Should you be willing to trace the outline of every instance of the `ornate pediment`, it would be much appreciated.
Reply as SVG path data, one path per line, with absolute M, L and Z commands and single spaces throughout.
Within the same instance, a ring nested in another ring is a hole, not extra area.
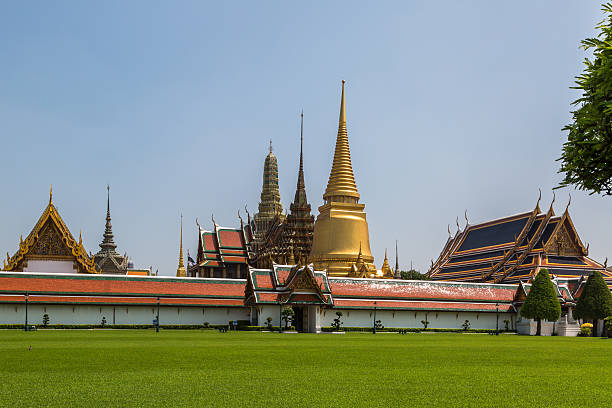
M 316 281 L 309 271 L 306 271 L 307 268 L 300 273 L 298 275 L 292 283 L 290 287 L 294 290 L 311 290 L 318 291 L 319 289 L 318 285 L 317 285 Z
M 82 244 L 81 239 L 77 242 L 72 235 L 63 221 L 52 202 L 52 195 L 50 195 L 49 203 L 33 229 L 25 240 L 21 240 L 18 251 L 11 257 L 7 254 L 7 259 L 4 264 L 4 270 L 9 271 L 21 271 L 27 262 L 28 257 L 37 258 L 53 258 L 70 259 L 74 260 L 77 270 L 82 273 L 97 273 L 93 259 L 86 252 Z
M 587 255 L 586 250 L 583 246 L 571 221 L 568 214 L 566 212 L 553 233 L 544 246 L 545 251 L 547 255 L 561 256 L 565 256 L 569 257 L 574 256 L 580 256 Z
M 57 257 L 72 257 L 72 253 L 70 249 L 63 240 L 61 235 L 57 230 L 57 229 L 49 219 L 44 225 L 38 235 L 38 237 L 34 244 L 29 251 L 30 256 L 31 255 Z

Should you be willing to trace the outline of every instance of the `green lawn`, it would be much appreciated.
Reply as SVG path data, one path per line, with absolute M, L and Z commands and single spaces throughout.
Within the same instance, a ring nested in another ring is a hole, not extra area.
M 612 340 L 594 338 L 528 337 L 509 335 L 496 336 L 471 334 L 345 334 L 290 334 L 243 332 L 222 334 L 210 331 L 125 331 L 121 330 L 25 332 L 2 330 L 0 334 L 0 406 L 114 407 L 189 406 L 333 407 L 338 406 L 549 407 L 612 407 Z

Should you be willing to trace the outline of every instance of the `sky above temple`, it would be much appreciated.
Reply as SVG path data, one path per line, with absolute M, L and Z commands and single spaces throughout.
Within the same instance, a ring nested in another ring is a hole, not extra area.
M 578 42 L 595 33 L 594 25 L 603 18 L 598 1 L 545 1 L 493 2 L 485 0 L 465 2 L 198 2 L 139 1 L 4 3 L 0 6 L 0 97 L 2 201 L 0 216 L 0 251 L 15 253 L 20 235 L 27 236 L 48 202 L 49 185 L 53 184 L 54 202 L 75 237 L 82 231 L 86 250 L 96 253 L 104 231 L 107 183 L 111 185 L 111 216 L 119 253 L 128 252 L 137 266 L 158 268 L 161 275 L 175 275 L 177 265 L 180 213 L 184 215 L 184 243 L 194 257 L 197 246 L 196 216 L 203 227 L 212 228 L 211 214 L 219 225 L 236 226 L 238 209 L 256 212 L 262 181 L 263 164 L 271 138 L 278 161 L 280 190 L 284 207 L 288 209 L 295 192 L 299 159 L 299 114 L 303 108 L 306 189 L 316 216 L 331 166 L 338 123 L 341 80 L 346 78 L 347 124 L 356 183 L 367 213 L 372 253 L 379 269 L 387 247 L 391 258 L 398 239 L 400 266 L 425 271 L 446 242 L 448 223 L 455 232 L 457 216 L 463 229 L 465 209 L 471 224 L 533 209 L 541 187 L 544 209 L 552 201 L 552 188 L 560 181 L 558 157 L 567 134 L 560 129 L 570 121 L 570 104 L 579 94 L 570 88 L 586 55 Z M 592 258 L 602 262 L 610 253 L 611 199 L 572 190 L 571 214 Z M 563 213 L 571 189 L 557 190 L 556 213 Z

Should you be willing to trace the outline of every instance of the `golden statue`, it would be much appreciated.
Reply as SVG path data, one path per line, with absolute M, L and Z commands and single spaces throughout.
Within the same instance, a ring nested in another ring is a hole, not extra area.
M 364 210 L 365 204 L 359 204 L 359 197 L 352 168 L 346 122 L 344 82 L 343 79 L 339 124 L 333 162 L 327 187 L 323 197 L 324 203 L 319 209 L 319 214 L 315 222 L 313 243 L 310 258 L 316 269 L 324 269 L 327 265 L 327 273 L 331 276 L 348 276 L 352 274 L 353 265 L 357 262 L 360 254 L 364 267 L 372 273 L 376 272 L 370 249 L 368 226 Z

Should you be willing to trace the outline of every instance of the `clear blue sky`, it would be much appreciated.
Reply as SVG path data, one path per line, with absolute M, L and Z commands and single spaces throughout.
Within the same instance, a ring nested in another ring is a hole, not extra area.
M 386 249 L 399 241 L 401 266 L 426 270 L 431 258 L 436 258 L 447 236 L 447 227 L 467 209 L 471 224 L 532 209 L 541 186 L 546 207 L 552 198 L 551 188 L 560 180 L 558 159 L 565 134 L 560 130 L 570 120 L 570 104 L 578 94 L 569 88 L 582 69 L 580 40 L 593 35 L 602 16 L 598 1 L 440 2 L 290 2 L 41 1 L 37 2 L 3 2 L 0 6 L 0 115 L 2 194 L 0 221 L 0 251 L 12 253 L 17 249 L 20 234 L 28 234 L 47 203 L 51 183 L 56 205 L 75 237 L 81 229 L 87 251 L 97 252 L 104 228 L 106 183 L 110 183 L 113 225 L 119 252 L 128 252 L 138 266 L 159 268 L 160 274 L 176 273 L 180 212 L 184 213 L 185 244 L 194 254 L 196 245 L 195 217 L 208 228 L 212 212 L 220 225 L 238 225 L 237 210 L 246 204 L 255 213 L 261 187 L 263 161 L 272 138 L 279 164 L 281 196 L 285 207 L 292 201 L 297 176 L 300 110 L 305 114 L 305 167 L 308 196 L 316 216 L 329 175 L 337 127 L 341 79 L 347 79 L 347 118 L 355 176 L 368 216 L 371 246 L 379 268 Z M 572 208 L 575 224 L 595 259 L 602 261 L 610 252 L 611 199 L 574 192 Z M 570 190 L 558 191 L 556 211 L 562 213 Z

